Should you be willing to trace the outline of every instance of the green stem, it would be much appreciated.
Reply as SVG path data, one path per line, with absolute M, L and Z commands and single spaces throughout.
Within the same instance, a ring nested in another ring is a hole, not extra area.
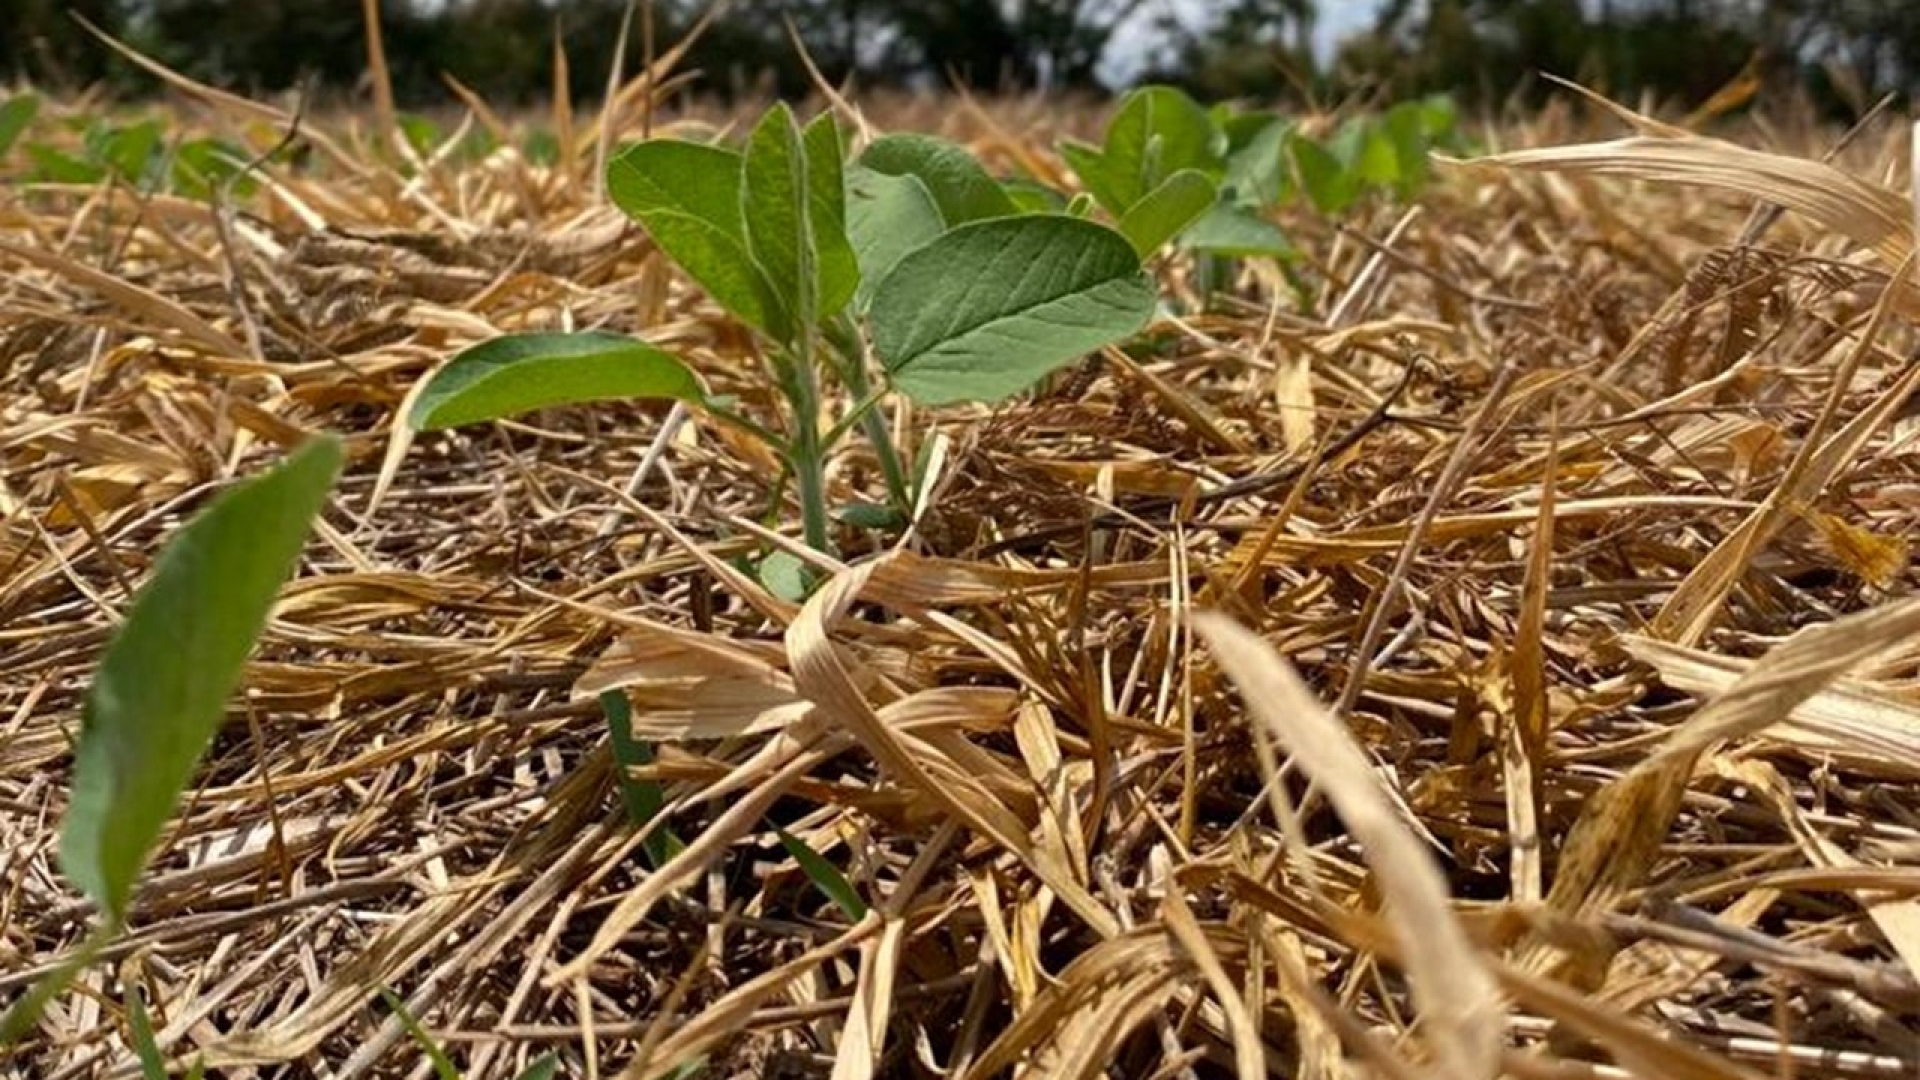
M 877 398 L 870 388 L 864 355 L 857 333 L 850 320 L 843 316 L 827 328 L 828 339 L 843 361 L 840 373 L 855 401 L 861 427 L 874 449 L 889 496 L 901 515 L 911 514 L 912 502 L 908 473 L 893 440 L 884 411 L 874 407 Z
M 794 473 L 802 517 L 803 535 L 807 545 L 830 555 L 829 521 L 825 487 L 826 454 L 819 425 L 820 398 L 817 372 L 812 352 L 813 342 L 811 333 L 801 333 L 789 363 L 789 401 L 794 413 L 794 424 L 788 454 Z

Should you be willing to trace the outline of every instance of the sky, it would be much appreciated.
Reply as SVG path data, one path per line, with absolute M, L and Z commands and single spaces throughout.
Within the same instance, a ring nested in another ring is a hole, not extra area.
M 1154 25 L 1161 16 L 1171 12 L 1185 25 L 1196 26 L 1204 23 L 1210 0 L 1149 0 L 1131 20 L 1117 31 L 1101 66 L 1101 77 L 1110 85 L 1124 85 L 1149 63 L 1157 44 Z M 1321 0 L 1314 35 L 1315 51 L 1323 59 L 1329 57 L 1335 45 L 1344 38 L 1371 25 L 1380 0 Z

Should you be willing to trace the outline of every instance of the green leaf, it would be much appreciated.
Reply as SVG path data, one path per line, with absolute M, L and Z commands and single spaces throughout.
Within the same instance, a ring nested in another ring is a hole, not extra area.
M 624 691 L 615 689 L 602 692 L 598 699 L 608 722 L 611 747 L 616 766 L 616 781 L 627 816 L 636 829 L 645 829 L 661 811 L 665 803 L 663 790 L 658 782 L 641 780 L 632 776 L 629 770 L 651 764 L 654 756 L 650 745 L 633 738 L 631 704 Z M 662 828 L 652 832 L 642 844 L 650 864 L 657 870 L 681 851 L 685 845 L 669 830 Z
M 741 203 L 743 157 L 724 148 L 673 140 L 649 140 L 627 148 L 609 162 L 606 176 L 609 196 L 622 211 L 641 224 L 664 252 L 723 307 L 744 322 L 782 340 L 788 333 L 784 309 L 749 254 Z
M 833 511 L 833 519 L 857 528 L 885 531 L 903 528 L 907 523 L 907 519 L 899 509 L 893 506 L 862 501 L 842 505 Z
M 902 258 L 876 291 L 871 311 L 874 344 L 897 388 L 917 401 L 932 404 L 1003 399 L 1091 350 L 1122 339 L 1139 329 L 1152 313 L 1156 293 L 1129 241 L 1114 230 L 1083 220 L 1059 216 L 1021 216 L 962 225 Z
M 748 248 L 785 312 L 788 333 L 782 341 L 810 331 L 819 317 L 818 256 L 813 233 L 805 148 L 789 107 L 778 102 L 762 118 L 750 136 L 745 160 L 741 193 Z
M 36 94 L 22 92 L 9 97 L 0 107 L 0 157 L 4 157 L 38 114 L 40 100 Z
M 340 442 L 331 436 L 312 440 L 274 469 L 217 497 L 168 543 L 110 643 L 88 690 L 76 753 L 71 798 L 61 838 L 61 863 L 66 873 L 115 925 L 122 924 L 136 879 L 201 756 L 216 731 L 279 590 L 293 566 L 344 458 Z
M 1216 201 L 1218 190 L 1212 180 L 1197 169 L 1183 169 L 1168 178 L 1131 207 L 1118 223 L 1119 230 L 1131 241 L 1140 258 L 1145 259 L 1203 215 Z
M 858 922 L 866 916 L 868 908 L 858 892 L 839 869 L 817 852 L 784 829 L 776 827 L 775 832 L 782 846 L 796 862 L 812 884 L 844 913 L 850 921 Z
M 965 148 L 932 136 L 917 134 L 888 134 L 873 141 L 862 154 L 858 164 L 874 172 L 892 176 L 912 176 L 918 178 L 931 195 L 948 225 L 1012 215 L 1019 211 L 1010 197 Z
M 1403 180 L 1400 151 L 1391 133 L 1382 125 L 1369 125 L 1361 142 L 1351 170 L 1363 186 L 1379 189 L 1397 189 Z
M 101 923 L 74 950 L 60 960 L 52 970 L 44 974 L 10 1004 L 0 1019 L 0 1048 L 7 1047 L 23 1038 L 34 1026 L 48 1004 L 65 992 L 118 931 L 112 924 Z
M 105 165 L 124 181 L 143 186 L 160 179 L 154 173 L 160 157 L 161 128 L 157 121 L 146 121 L 124 127 L 94 128 L 88 132 L 85 142 L 87 153 L 92 160 Z
M 555 1054 L 550 1051 L 533 1060 L 516 1078 L 516 1080 L 553 1080 L 557 1072 L 559 1062 Z
M 1192 250 L 1223 256 L 1292 258 L 1295 252 L 1285 235 L 1275 224 L 1242 207 L 1219 204 L 1206 213 L 1181 236 L 1182 245 Z
M 931 193 L 917 176 L 909 175 L 889 175 L 856 165 L 847 175 L 847 232 L 859 265 L 860 285 L 855 305 L 865 311 L 875 288 L 902 256 L 942 234 L 947 226 Z
M 1391 108 L 1382 119 L 1381 129 L 1392 146 L 1396 160 L 1395 195 L 1408 200 L 1418 194 L 1428 181 L 1431 170 L 1429 155 L 1432 146 L 1421 103 L 1406 102 Z
M 1338 157 L 1311 139 L 1296 135 L 1289 142 L 1289 148 L 1302 186 L 1318 211 L 1326 215 L 1340 214 L 1350 207 L 1358 195 L 1358 184 L 1355 176 Z
M 443 134 L 439 125 L 429 117 L 413 113 L 401 113 L 395 121 L 413 151 L 423 158 L 430 157 L 440 144 Z
M 1061 143 L 1059 151 L 1078 179 L 1086 194 L 1101 206 L 1123 208 L 1111 211 L 1120 215 L 1129 204 L 1125 193 L 1131 186 L 1120 178 L 1119 170 L 1101 149 L 1080 142 L 1068 140 Z
M 1002 188 L 1016 208 L 1016 212 L 1025 214 L 1040 213 L 1062 214 L 1067 204 L 1067 196 L 1045 184 L 1026 178 L 1011 178 L 1002 182 Z
M 415 431 L 433 431 L 513 416 L 543 408 L 590 401 L 633 398 L 665 398 L 696 402 L 703 396 L 693 373 L 673 354 L 627 336 L 603 332 L 574 333 L 536 333 L 502 336 L 466 349 L 432 375 L 409 412 L 408 423 Z
M 832 113 L 824 111 L 803 129 L 811 226 L 816 250 L 819 308 L 815 318 L 823 321 L 835 315 L 852 300 L 862 279 L 862 270 L 848 235 L 845 179 L 843 175 L 843 145 Z
M 814 579 L 810 567 L 797 557 L 783 549 L 776 549 L 766 554 L 755 566 L 755 576 L 762 586 L 779 598 L 794 603 L 804 602 L 810 593 Z
M 1288 196 L 1289 181 L 1285 161 L 1285 147 L 1293 126 L 1283 119 L 1260 116 L 1262 122 L 1257 129 L 1242 133 L 1243 137 L 1231 145 L 1222 186 L 1223 192 L 1242 205 L 1275 206 Z
M 246 159 L 246 154 L 236 147 L 216 139 L 204 138 L 182 143 L 172 154 L 171 183 L 174 191 L 192 198 L 205 199 L 213 193 L 217 186 L 236 176 Z M 244 199 L 257 189 L 257 181 L 242 177 L 234 181 L 234 193 Z
M 546 167 L 554 164 L 560 159 L 561 149 L 558 137 L 553 131 L 545 129 L 536 129 L 526 134 L 522 141 L 521 152 L 531 164 Z
M 1103 152 L 1108 191 L 1106 195 L 1090 184 L 1089 188 L 1109 212 L 1119 217 L 1176 171 L 1192 168 L 1214 176 L 1222 170 L 1221 136 L 1208 112 L 1184 92 L 1168 86 L 1145 86 L 1129 92 L 1106 130 Z
M 1459 153 L 1467 148 L 1468 142 L 1460 131 L 1458 107 L 1452 97 L 1444 93 L 1431 95 L 1414 104 L 1421 118 L 1424 135 L 1430 147 Z
M 24 148 L 32 164 L 29 173 L 29 179 L 35 182 L 74 184 L 94 184 L 105 178 L 107 171 L 103 165 L 78 159 L 52 146 L 31 141 Z

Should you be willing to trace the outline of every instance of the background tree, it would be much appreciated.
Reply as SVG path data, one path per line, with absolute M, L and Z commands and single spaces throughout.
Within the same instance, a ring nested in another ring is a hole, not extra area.
M 1535 76 L 1547 70 L 1629 99 L 1646 92 L 1675 101 L 1699 101 L 1757 56 L 1775 83 L 1810 87 L 1831 102 L 1848 105 L 1889 90 L 1909 95 L 1920 88 L 1920 3 L 1888 0 L 1373 0 L 1374 26 L 1327 56 L 1315 49 L 1316 17 L 1334 11 L 1311 0 L 1181 0 L 1154 26 L 1147 0 L 737 0 L 688 57 L 710 92 L 804 94 L 809 84 L 784 28 L 790 19 L 829 78 L 857 77 L 863 85 L 941 86 L 954 77 L 987 89 L 1098 87 L 1108 60 L 1156 79 L 1183 83 L 1203 96 L 1283 98 L 1303 89 L 1334 99 L 1368 93 L 1396 96 L 1439 90 L 1482 101 L 1549 92 Z M 0 0 L 0 76 L 74 87 L 103 79 L 125 92 L 151 92 L 156 85 L 116 58 L 66 16 L 70 8 L 196 78 L 245 91 L 275 91 L 310 77 L 321 88 L 350 93 L 364 80 L 364 46 L 357 5 L 341 0 Z M 381 0 L 383 27 L 398 97 L 410 107 L 445 103 L 442 73 L 451 73 L 497 102 L 532 101 L 549 94 L 554 35 L 566 43 L 575 96 L 592 99 L 603 86 L 627 0 Z M 670 43 L 694 22 L 708 0 L 656 0 L 657 41 Z M 1147 37 L 1143 56 L 1111 56 L 1122 26 L 1133 43 Z
M 108 58 L 103 49 L 90 47 L 67 12 L 77 12 L 97 24 L 117 28 L 122 22 L 121 0 L 0 0 L 0 76 L 32 74 L 42 80 L 55 85 L 78 85 L 102 79 L 108 68 Z
M 1149 80 L 1179 84 L 1203 98 L 1280 97 L 1313 85 L 1318 68 L 1313 47 L 1313 32 L 1318 13 L 1314 0 L 1231 0 L 1203 12 L 1196 22 L 1170 12 L 1157 20 L 1157 30 L 1171 46 L 1148 72 Z

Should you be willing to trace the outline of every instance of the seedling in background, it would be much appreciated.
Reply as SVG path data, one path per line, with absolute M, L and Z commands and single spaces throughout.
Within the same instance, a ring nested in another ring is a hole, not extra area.
M 39 108 L 39 97 L 30 93 L 21 93 L 8 98 L 4 103 L 0 103 L 0 158 L 4 158 L 37 115 Z
M 1151 315 L 1156 291 L 1128 234 L 1062 213 L 1022 212 L 1036 202 L 1028 190 L 1003 188 L 961 147 L 921 135 L 879 138 L 852 164 L 830 113 L 801 128 L 786 105 L 776 105 L 754 127 L 743 149 L 670 139 L 647 140 L 625 149 L 608 164 L 607 189 L 614 203 L 644 227 L 661 250 L 716 302 L 760 337 L 768 373 L 787 407 L 779 429 L 756 423 L 706 395 L 679 357 L 635 339 L 603 333 L 510 335 L 466 350 L 429 378 L 407 420 L 421 432 L 512 416 L 547 407 L 623 397 L 674 398 L 766 441 L 795 481 L 805 542 L 828 551 L 830 517 L 824 468 L 838 441 L 858 427 L 873 445 L 896 519 L 903 520 L 913 504 L 912 482 L 878 405 L 889 390 L 924 404 L 997 401 L 1022 391 L 1048 373 L 1138 331 Z M 853 403 L 837 416 L 828 414 L 826 387 L 837 379 Z M 1142 220 L 1135 230 L 1143 240 L 1164 227 Z
M 1101 147 L 1066 140 L 1059 151 L 1097 202 L 1146 255 L 1175 238 L 1184 247 L 1207 254 L 1289 257 L 1292 251 L 1279 229 L 1260 215 L 1284 194 L 1274 164 L 1286 126 L 1277 116 L 1227 125 L 1177 88 L 1150 85 L 1129 93 L 1110 120 Z
M 1324 141 L 1314 140 L 1281 114 L 1204 108 L 1176 88 L 1149 85 L 1130 92 L 1115 112 L 1099 146 L 1068 140 L 1059 149 L 1094 199 L 1134 243 L 1144 258 L 1169 241 L 1197 255 L 1203 281 L 1221 278 L 1226 260 L 1256 256 L 1290 262 L 1294 251 L 1269 215 L 1303 191 L 1317 212 L 1337 216 L 1376 192 L 1406 201 L 1418 195 L 1429 180 L 1432 150 L 1463 150 L 1452 100 L 1442 96 L 1398 104 L 1382 115 L 1353 117 Z
M 77 156 L 50 142 L 22 139 L 39 118 L 39 97 L 23 92 L 0 104 L 0 159 L 5 159 L 18 146 L 29 164 L 21 178 L 30 183 L 96 184 L 111 178 L 145 191 L 164 191 L 191 198 L 205 198 L 240 171 L 248 155 L 234 145 L 208 137 L 169 144 L 162 126 L 154 120 L 115 125 L 94 117 L 57 121 L 81 136 Z M 236 194 L 246 196 L 255 188 L 252 180 L 236 179 Z

